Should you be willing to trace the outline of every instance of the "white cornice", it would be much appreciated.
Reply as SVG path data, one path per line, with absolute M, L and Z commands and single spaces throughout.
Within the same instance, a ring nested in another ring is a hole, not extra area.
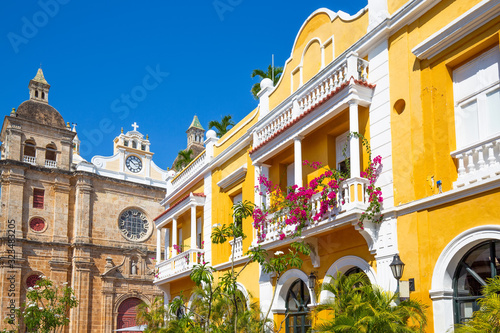
M 500 178 L 495 178 L 490 180 L 487 180 L 463 187 L 451 190 L 441 194 L 438 194 L 408 203 L 386 210 L 381 213 L 387 216 L 393 215 L 397 217 L 413 213 L 419 211 L 433 208 L 442 205 L 451 203 L 457 201 L 491 190 L 500 188 Z
M 477 29 L 490 21 L 500 14 L 500 1 L 496 0 L 484 0 L 476 5 L 466 12 L 454 20 L 443 28 L 432 35 L 412 49 L 412 53 L 419 59 L 430 59 Z
M 223 190 L 227 189 L 228 188 L 233 185 L 240 180 L 246 175 L 247 171 L 247 165 L 245 162 L 245 164 L 224 178 L 217 183 L 218 186 Z

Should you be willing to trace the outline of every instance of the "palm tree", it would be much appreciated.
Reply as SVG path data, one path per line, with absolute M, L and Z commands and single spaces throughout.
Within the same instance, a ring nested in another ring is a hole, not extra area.
M 487 280 L 487 284 L 483 288 L 482 293 L 484 297 L 478 300 L 479 310 L 473 313 L 473 318 L 462 325 L 457 325 L 454 332 L 458 333 L 495 332 L 500 332 L 500 276 L 496 276 L 495 278 Z
M 395 305 L 398 295 L 391 292 L 387 292 L 376 286 L 371 285 L 364 273 L 353 274 L 346 276 L 339 272 L 336 278 L 322 288 L 334 294 L 335 298 L 317 307 L 316 312 L 326 311 L 331 315 L 331 319 L 319 325 L 314 329 L 318 332 L 368 332 L 372 333 L 423 332 L 426 326 L 425 305 L 415 300 L 405 300 Z
M 222 116 L 221 122 L 219 122 L 215 120 L 210 121 L 208 125 L 209 129 L 210 128 L 214 127 L 217 135 L 219 138 L 229 131 L 230 127 L 234 126 L 236 124 L 232 121 L 232 117 L 231 115 L 227 115 L 223 117 Z
M 183 169 L 186 166 L 193 160 L 192 156 L 193 152 L 190 148 L 189 150 L 182 150 L 178 152 L 177 161 L 176 159 L 175 165 L 175 169 L 179 170 L 178 171 Z
M 252 71 L 251 77 L 253 78 L 257 76 L 260 77 L 261 80 L 265 78 L 269 78 L 269 79 L 273 80 L 273 85 L 276 86 L 283 72 L 283 67 L 275 67 L 273 68 L 270 64 L 266 72 L 260 69 L 256 69 Z M 251 91 L 255 99 L 258 99 L 257 93 L 258 94 L 260 90 L 260 82 L 253 85 Z

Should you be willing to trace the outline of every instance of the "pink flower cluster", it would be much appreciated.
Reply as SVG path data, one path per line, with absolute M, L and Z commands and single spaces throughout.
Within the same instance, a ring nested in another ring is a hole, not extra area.
M 325 172 L 310 181 L 307 187 L 300 187 L 296 185 L 289 187 L 286 196 L 281 190 L 280 186 L 263 176 L 259 176 L 259 184 L 256 189 L 262 196 L 264 189 L 270 200 L 270 207 L 255 207 L 253 213 L 254 227 L 257 231 L 258 242 L 264 242 L 268 233 L 272 231 L 281 241 L 288 236 L 295 237 L 300 236 L 303 228 L 314 222 L 319 222 L 345 201 L 342 197 L 342 184 L 345 180 L 339 171 L 325 168 Z M 370 163 L 366 171 L 362 172 L 361 176 L 368 179 L 370 184 L 366 189 L 369 204 L 367 210 L 362 214 L 359 222 L 361 226 L 364 219 L 370 220 L 376 223 L 382 220 L 380 213 L 383 200 L 381 189 L 375 186 L 381 164 L 381 157 L 377 156 Z M 305 160 L 302 165 L 307 165 L 314 169 L 318 169 L 323 166 L 318 162 L 310 162 Z M 319 193 L 319 199 L 312 198 Z

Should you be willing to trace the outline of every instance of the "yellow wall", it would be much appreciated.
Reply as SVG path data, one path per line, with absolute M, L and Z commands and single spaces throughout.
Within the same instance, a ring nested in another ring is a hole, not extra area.
M 323 43 L 327 42 L 334 35 L 334 40 L 333 44 L 327 45 L 325 49 L 325 66 L 329 64 L 333 59 L 332 52 L 337 57 L 346 50 L 366 33 L 368 25 L 368 13 L 366 12 L 356 19 L 348 22 L 343 21 L 337 16 L 332 22 L 326 13 L 318 13 L 309 19 L 297 36 L 295 45 L 292 51 L 291 57 L 285 65 L 281 80 L 270 96 L 269 105 L 271 110 L 281 103 L 285 99 L 290 95 L 292 74 L 302 62 L 304 65 L 303 82 L 304 84 L 311 78 L 318 73 L 321 67 L 321 59 L 318 42 L 311 41 L 318 38 Z M 298 88 L 299 78 L 298 72 L 293 77 L 293 85 L 294 91 Z M 346 31 L 350 33 L 343 33 Z
M 416 292 L 412 292 L 411 297 L 418 299 L 431 306 L 429 295 L 431 288 L 432 276 L 437 259 L 444 249 L 457 235 L 471 228 L 483 225 L 491 225 L 500 224 L 500 217 L 493 207 L 497 207 L 500 199 L 500 193 L 492 191 L 466 200 L 461 200 L 454 203 L 407 215 L 398 217 L 398 240 L 400 256 L 407 263 L 402 280 L 415 279 Z M 433 327 L 432 306 L 428 311 L 429 327 Z
M 395 105 L 397 101 L 404 100 L 406 105 L 405 110 L 399 114 L 394 108 L 391 112 L 391 124 L 393 147 L 394 194 L 396 205 L 439 193 L 435 183 L 440 179 L 443 184 L 443 191 L 451 190 L 453 182 L 457 179 L 457 166 L 449 154 L 456 149 L 452 76 L 453 69 L 465 61 L 472 59 L 499 42 L 500 19 L 496 19 L 469 37 L 462 40 L 459 45 L 447 50 L 430 60 L 420 61 L 409 51 L 423 40 L 420 31 L 420 23 L 402 29 L 390 38 L 389 43 L 390 84 L 391 105 Z M 444 20 L 443 15 L 458 15 L 457 8 L 463 8 L 464 0 L 445 9 L 445 13 L 439 13 L 438 17 Z M 418 22 L 438 22 L 435 18 L 426 15 L 427 19 L 422 19 Z M 429 27 L 425 25 L 425 37 L 428 33 Z M 434 177 L 434 186 L 432 186 L 432 177 Z

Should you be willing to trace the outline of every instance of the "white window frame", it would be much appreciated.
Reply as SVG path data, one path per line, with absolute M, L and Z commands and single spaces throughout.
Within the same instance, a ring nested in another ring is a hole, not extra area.
M 455 125 L 457 150 L 483 141 L 489 137 L 499 133 L 488 133 L 488 125 L 490 122 L 488 110 L 488 102 L 487 95 L 500 90 L 500 72 L 498 75 L 498 80 L 481 85 L 477 90 L 464 96 L 460 96 L 461 93 L 459 87 L 461 83 L 476 76 L 480 82 L 485 77 L 492 74 L 485 71 L 490 70 L 499 70 L 500 66 L 500 61 L 497 64 L 496 68 L 491 68 L 483 69 L 481 68 L 472 75 L 466 77 L 459 81 L 458 76 L 464 71 L 470 70 L 470 68 L 476 66 L 480 67 L 482 63 L 486 62 L 490 57 L 500 59 L 500 51 L 497 46 L 489 50 L 453 71 L 454 106 L 455 114 Z M 476 102 L 477 124 L 477 139 L 469 142 L 462 139 L 465 133 L 463 127 L 471 124 L 465 119 L 470 117 L 462 112 L 462 108 Z

